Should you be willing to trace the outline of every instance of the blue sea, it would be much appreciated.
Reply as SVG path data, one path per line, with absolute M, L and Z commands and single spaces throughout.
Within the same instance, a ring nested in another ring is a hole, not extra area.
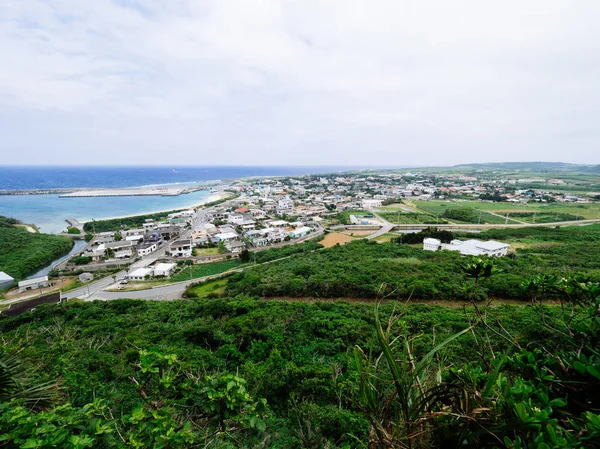
M 279 176 L 318 173 L 328 173 L 350 169 L 346 167 L 180 167 L 175 166 L 163 167 L 80 167 L 0 166 L 0 190 L 24 190 L 66 188 L 117 188 L 156 185 L 200 183 L 221 180 L 228 180 L 252 176 Z M 82 222 L 92 220 L 141 214 L 159 211 L 185 208 L 202 203 L 210 194 L 208 190 L 201 190 L 192 193 L 170 197 L 151 196 L 143 197 L 60 198 L 55 194 L 33 195 L 0 195 L 0 215 L 17 218 L 25 223 L 32 223 L 38 226 L 43 233 L 59 233 L 66 228 L 65 218 L 74 218 Z

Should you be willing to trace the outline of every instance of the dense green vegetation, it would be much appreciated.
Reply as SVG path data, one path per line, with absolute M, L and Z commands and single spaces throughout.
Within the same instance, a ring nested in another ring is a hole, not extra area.
M 321 236 L 316 238 L 308 240 L 302 243 L 298 244 L 287 245 L 277 248 L 270 248 L 266 250 L 256 251 L 255 255 L 251 255 L 251 261 L 256 260 L 256 263 L 263 263 L 290 256 L 296 254 L 310 252 L 324 247 L 319 242 L 323 237 Z
M 446 251 L 433 252 L 423 251 L 421 246 L 415 247 L 390 243 L 378 243 L 359 240 L 344 245 L 292 257 L 273 264 L 260 265 L 232 275 L 227 285 L 227 294 L 233 295 L 242 293 L 266 297 L 287 296 L 332 298 L 349 297 L 374 298 L 381 292 L 382 284 L 388 297 L 402 299 L 465 299 L 468 293 L 462 278 L 458 275 L 465 260 L 458 253 Z M 513 257 L 499 258 L 496 263 L 502 271 L 479 292 L 481 296 L 512 299 L 522 299 L 521 283 L 530 277 L 542 273 L 554 274 L 565 273 L 585 273 L 594 280 L 600 280 L 600 258 L 597 253 L 600 240 L 600 225 L 581 227 L 508 229 L 491 230 L 479 234 L 465 235 L 461 238 L 493 239 L 512 243 L 516 249 Z
M 81 234 L 81 232 L 79 228 L 73 227 L 68 227 L 67 229 L 67 233 L 70 234 L 76 235 Z
M 181 210 L 174 210 L 170 211 L 126 217 L 113 219 L 99 220 L 84 223 L 84 232 L 94 232 L 96 233 L 118 231 L 122 229 L 139 228 L 148 220 L 153 220 L 157 221 L 166 220 L 167 216 L 172 213 L 178 212 Z
M 600 324 L 597 317 L 598 285 L 559 280 L 537 278 L 525 287 L 535 301 L 532 307 L 503 306 L 485 311 L 476 305 L 465 310 L 422 305 L 384 304 L 377 310 L 366 304 L 263 301 L 246 297 L 164 302 L 126 300 L 46 306 L 16 318 L 1 318 L 0 377 L 0 440 L 10 447 L 166 447 L 245 447 L 298 448 L 334 447 L 427 448 L 434 447 L 505 448 L 596 447 L 600 432 L 600 360 L 594 353 L 600 334 Z M 551 290 L 566 300 L 566 309 L 541 305 Z M 472 285 L 493 272 L 471 267 Z M 26 372 L 12 353 L 38 368 Z
M 448 222 L 442 218 L 427 214 L 416 213 L 410 212 L 398 213 L 387 212 L 379 214 L 381 217 L 390 222 L 396 224 L 441 224 Z
M 4 217 L 0 217 L 0 271 L 4 271 L 18 281 L 24 278 L 28 275 L 45 266 L 55 259 L 68 253 L 74 244 L 70 238 L 54 235 L 37 233 L 31 233 L 24 229 L 15 225 L 19 223 L 17 220 Z

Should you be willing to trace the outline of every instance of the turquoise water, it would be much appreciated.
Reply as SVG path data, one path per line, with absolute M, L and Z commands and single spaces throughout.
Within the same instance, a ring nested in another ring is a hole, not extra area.
M 73 218 L 83 222 L 93 219 L 97 220 L 107 218 L 136 215 L 165 210 L 181 209 L 205 202 L 210 193 L 207 189 L 186 194 L 175 196 L 102 197 L 92 198 L 60 198 L 56 195 L 0 195 L 0 215 L 19 219 L 25 223 L 32 223 L 39 227 L 41 232 L 48 233 L 58 233 L 65 229 L 67 225 L 64 219 Z

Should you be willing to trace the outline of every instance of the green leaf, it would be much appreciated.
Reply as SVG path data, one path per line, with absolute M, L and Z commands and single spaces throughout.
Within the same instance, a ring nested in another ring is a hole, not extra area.
M 557 398 L 550 401 L 549 404 L 552 407 L 563 407 L 567 405 L 567 401 L 565 399 L 559 398 Z
M 600 379 L 600 373 L 594 366 L 590 365 L 588 365 L 587 368 L 587 372 L 593 376 L 598 379 Z
M 20 446 L 21 448 L 22 449 L 30 449 L 37 448 L 41 447 L 43 443 L 42 440 L 38 439 L 31 438 L 27 440 L 26 440 L 24 444 Z

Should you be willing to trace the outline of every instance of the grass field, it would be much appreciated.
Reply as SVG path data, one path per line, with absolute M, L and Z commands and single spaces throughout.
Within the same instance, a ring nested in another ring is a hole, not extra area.
M 396 224 L 439 224 L 448 223 L 443 218 L 439 218 L 432 214 L 425 213 L 387 212 L 382 212 L 378 214 L 383 218 L 391 223 Z
M 241 262 L 237 259 L 228 261 L 194 265 L 191 267 L 192 273 L 190 277 L 190 268 L 186 268 L 171 278 L 172 282 L 177 282 L 207 276 L 218 274 L 234 268 L 241 266 Z
M 219 254 L 219 249 L 217 248 L 194 248 L 193 251 L 193 255 L 196 256 L 202 256 L 215 255 Z
M 421 210 L 430 213 L 434 215 L 441 214 L 448 208 L 462 208 L 469 207 L 477 210 L 490 211 L 500 215 L 509 214 L 509 220 L 511 213 L 528 212 L 534 213 L 535 212 L 549 214 L 570 214 L 583 219 L 593 219 L 600 218 L 600 203 L 586 204 L 574 204 L 556 203 L 542 204 L 538 203 L 522 205 L 502 202 L 498 203 L 475 201 L 458 201 L 454 202 L 446 201 L 433 200 L 431 201 L 414 201 L 413 204 Z M 494 223 L 493 219 L 489 215 L 485 218 L 487 223 Z M 528 221 L 524 220 L 518 219 L 522 221 Z
M 204 298 L 218 296 L 223 294 L 226 286 L 228 282 L 228 279 L 220 279 L 216 280 L 204 282 L 192 287 L 188 291 L 188 296 L 193 297 Z

